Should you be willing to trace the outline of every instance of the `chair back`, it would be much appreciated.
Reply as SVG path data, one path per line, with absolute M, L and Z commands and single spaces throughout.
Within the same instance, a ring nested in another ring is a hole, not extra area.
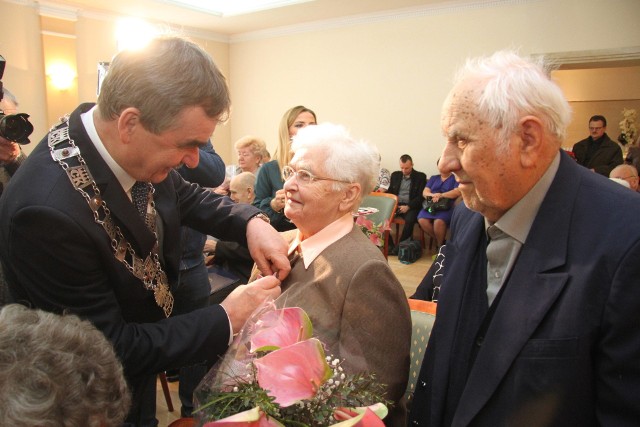
M 395 216 L 398 200 L 396 195 L 387 193 L 375 192 L 371 192 L 363 198 L 360 204 L 360 207 L 367 208 L 374 208 L 378 211 L 367 215 L 366 218 L 375 224 L 381 226 L 386 222 L 389 227 Z M 388 255 L 388 242 L 390 234 L 389 230 L 384 231 L 384 244 L 382 248 L 383 253 L 386 259 Z
M 434 324 L 437 304 L 433 302 L 420 300 L 408 299 L 411 312 L 412 328 L 410 355 L 409 379 L 405 395 L 408 405 L 410 405 L 412 400 L 429 338 Z

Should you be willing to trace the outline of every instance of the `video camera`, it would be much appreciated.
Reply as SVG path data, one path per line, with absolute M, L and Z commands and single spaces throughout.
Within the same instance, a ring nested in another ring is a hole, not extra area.
M 5 115 L 3 110 L 0 107 L 0 137 L 22 145 L 30 143 L 29 136 L 34 130 L 33 126 L 28 119 L 29 115 L 24 113 Z M 5 59 L 0 54 L 0 103 L 3 99 L 4 93 L 2 79 L 6 63 Z

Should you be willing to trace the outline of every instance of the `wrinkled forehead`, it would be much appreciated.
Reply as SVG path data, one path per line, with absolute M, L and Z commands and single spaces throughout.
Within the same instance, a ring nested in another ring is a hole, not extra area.
M 297 169 L 304 169 L 310 172 L 316 173 L 323 170 L 326 157 L 325 153 L 317 147 L 301 147 L 295 152 L 290 164 Z
M 446 134 L 453 123 L 467 123 L 473 121 L 479 121 L 480 117 L 478 105 L 480 97 L 482 93 L 480 82 L 474 81 L 465 81 L 454 86 L 447 96 L 443 104 L 441 119 L 442 130 Z

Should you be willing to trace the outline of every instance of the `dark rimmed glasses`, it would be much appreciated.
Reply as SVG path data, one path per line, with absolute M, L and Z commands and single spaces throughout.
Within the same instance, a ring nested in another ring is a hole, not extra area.
M 286 181 L 293 177 L 295 175 L 299 183 L 304 184 L 310 183 L 314 181 L 320 181 L 322 180 L 338 182 L 349 184 L 352 182 L 336 179 L 324 177 L 319 177 L 306 170 L 302 169 L 296 170 L 291 167 L 287 165 L 283 167 L 282 174 L 283 179 Z

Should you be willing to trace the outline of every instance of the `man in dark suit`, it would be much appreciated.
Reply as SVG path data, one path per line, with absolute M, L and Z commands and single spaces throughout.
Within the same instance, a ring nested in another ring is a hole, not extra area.
M 114 59 L 100 91 L 97 105 L 83 104 L 44 138 L 18 171 L 0 201 L 0 253 L 13 301 L 56 313 L 69 312 L 91 321 L 113 344 L 133 393 L 132 409 L 127 419 L 128 425 L 155 426 L 156 373 L 206 360 L 214 360 L 225 352 L 234 332 L 239 330 L 250 313 L 267 298 L 279 296 L 279 280 L 290 272 L 286 243 L 262 217 L 258 208 L 242 205 L 183 180 L 175 168 L 183 164 L 192 169 L 198 165 L 200 147 L 204 147 L 219 121 L 225 118 L 230 104 L 226 81 L 207 53 L 191 42 L 173 36 L 154 39 L 144 50 L 120 52 Z M 171 317 L 173 302 L 171 293 L 177 282 L 179 271 L 181 224 L 201 232 L 247 244 L 265 278 L 250 285 L 239 287 L 221 303 Z
M 636 217 L 640 207 L 640 197 L 629 197 L 627 189 L 577 165 L 561 148 L 571 111 L 559 88 L 549 78 L 541 66 L 512 52 L 499 52 L 488 58 L 469 61 L 460 73 L 444 105 L 442 125 L 447 142 L 438 167 L 455 174 L 464 202 L 455 209 L 452 222 L 452 238 L 444 248 L 446 257 L 435 324 L 426 351 L 412 405 L 409 426 L 632 426 L 640 420 L 640 329 L 637 322 L 640 309 L 640 225 Z
M 400 170 L 392 172 L 389 188 L 387 192 L 398 196 L 398 206 L 396 216 L 404 219 L 405 223 L 398 241 L 406 240 L 412 236 L 414 226 L 417 222 L 417 216 L 421 209 L 423 200 L 422 193 L 425 187 L 427 178 L 425 173 L 417 171 L 413 167 L 413 162 L 411 156 L 405 154 L 400 157 Z M 397 246 L 390 250 L 392 254 L 397 255 Z
M 574 145 L 572 150 L 578 163 L 599 174 L 608 177 L 613 168 L 623 163 L 623 156 L 621 148 L 616 142 L 612 141 L 606 133 L 607 122 L 605 117 L 601 115 L 593 115 L 589 121 L 589 128 L 590 136 L 578 142 Z

